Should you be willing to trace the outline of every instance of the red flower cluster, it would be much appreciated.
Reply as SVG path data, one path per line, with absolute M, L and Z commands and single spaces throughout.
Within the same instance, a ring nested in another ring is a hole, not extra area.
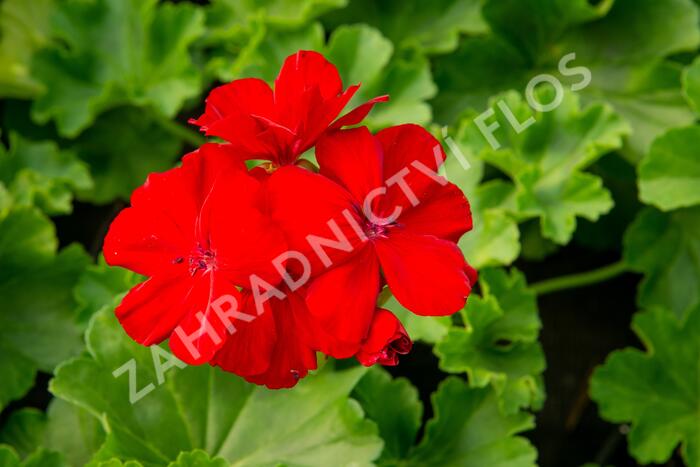
M 377 307 L 379 292 L 386 284 L 402 306 L 419 315 L 450 315 L 463 307 L 477 276 L 455 243 L 472 226 L 469 205 L 461 190 L 436 173 L 446 157 L 438 141 L 418 125 L 400 125 L 372 134 L 365 128 L 341 129 L 361 122 L 375 103 L 388 99 L 380 96 L 337 118 L 358 87 L 344 89 L 336 68 L 317 53 L 303 51 L 287 58 L 272 89 L 257 78 L 237 80 L 211 91 L 204 114 L 194 122 L 207 134 L 226 140 L 223 144 L 208 143 L 184 158 L 181 166 L 161 174 L 154 174 L 132 194 L 131 205 L 116 217 L 105 240 L 104 253 L 108 264 L 126 267 L 149 278 L 128 293 L 115 312 L 126 332 L 138 343 L 151 346 L 167 339 L 174 355 L 189 364 L 209 363 L 271 388 L 291 387 L 316 366 L 316 351 L 338 358 L 356 357 L 363 365 L 397 365 L 399 355 L 410 351 L 412 343 L 401 323 L 391 312 Z M 301 156 L 314 147 L 319 168 Z M 248 171 L 245 161 L 266 160 Z

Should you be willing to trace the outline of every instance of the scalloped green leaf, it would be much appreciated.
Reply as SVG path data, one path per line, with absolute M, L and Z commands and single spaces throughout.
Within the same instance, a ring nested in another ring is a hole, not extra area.
M 96 455 L 97 460 L 134 459 L 146 464 L 166 465 L 177 458 L 180 452 L 199 448 L 211 455 L 241 465 L 271 466 L 283 463 L 304 466 L 326 466 L 342 459 L 349 463 L 369 463 L 380 454 L 382 444 L 375 425 L 366 419 L 359 405 L 348 396 L 366 370 L 362 366 L 335 372 L 331 364 L 303 381 L 292 391 L 272 391 L 246 383 L 236 376 L 208 366 L 178 368 L 174 366 L 158 379 L 151 350 L 135 343 L 123 332 L 109 307 L 93 316 L 86 335 L 89 354 L 64 363 L 58 370 L 49 387 L 55 395 L 85 409 L 102 422 L 108 434 L 105 442 Z M 126 374 L 116 379 L 111 373 L 134 358 L 137 389 L 153 385 L 149 393 L 133 405 L 129 400 L 129 382 Z
M 378 104 L 363 122 L 372 128 L 379 128 L 404 123 L 427 124 L 431 120 L 432 110 L 426 101 L 434 96 L 437 89 L 433 83 L 428 60 L 419 54 L 395 54 L 393 44 L 377 30 L 365 25 L 343 26 L 337 28 L 332 33 L 325 51 L 328 60 L 337 66 L 345 83 L 351 84 L 363 83 L 349 104 L 349 108 L 360 104 L 376 96 L 387 94 L 391 97 L 389 102 Z
M 415 443 L 417 434 L 421 424 L 423 409 L 418 392 L 408 379 L 402 378 L 393 379 L 382 367 L 375 366 L 366 373 L 355 388 L 352 395 L 362 406 L 368 417 L 377 424 L 381 436 L 384 441 L 384 449 L 379 462 L 385 464 L 400 463 L 400 459 L 404 458 Z
M 511 183 L 500 180 L 491 180 L 480 185 L 484 170 L 484 163 L 477 155 L 485 148 L 487 143 L 474 123 L 476 112 L 466 111 L 453 131 L 442 128 L 443 146 L 447 153 L 447 158 L 441 169 L 441 174 L 462 189 L 470 204 L 474 227 L 459 240 L 459 245 L 470 265 L 477 269 L 490 266 L 508 265 L 518 257 L 520 250 L 519 233 L 516 220 L 512 214 L 515 209 L 514 187 Z
M 37 447 L 42 445 L 46 417 L 44 413 L 37 409 L 33 408 L 24 408 L 12 412 L 0 431 L 0 444 L 8 445 L 15 449 L 20 458 L 25 458 L 36 450 Z
M 643 158 L 638 167 L 639 196 L 642 201 L 655 206 L 664 211 L 700 204 L 700 158 L 697 153 L 697 149 L 700 145 L 700 125 L 671 130 L 654 141 L 648 154 Z
M 348 7 L 328 15 L 323 21 L 336 27 L 342 24 L 357 22 L 366 23 L 379 30 L 399 48 L 415 48 L 429 54 L 446 53 L 456 49 L 461 34 L 479 34 L 487 31 L 488 27 L 481 17 L 481 8 L 482 0 L 441 0 L 428 2 L 417 0 L 386 0 L 379 2 L 368 0 L 351 0 Z
M 632 131 L 623 150 L 629 160 L 636 163 L 646 152 L 654 139 L 670 128 L 692 124 L 694 117 L 681 92 L 682 65 L 664 59 L 669 55 L 696 50 L 700 42 L 700 17 L 697 6 L 690 0 L 671 0 L 662 3 L 655 0 L 617 0 L 613 3 L 605 1 L 591 5 L 587 2 L 489 0 L 484 8 L 486 17 L 495 33 L 482 37 L 469 38 L 463 41 L 455 53 L 436 59 L 434 73 L 440 92 L 433 104 L 438 119 L 445 122 L 453 121 L 465 107 L 482 108 L 490 95 L 512 89 L 523 91 L 531 78 L 544 73 L 559 80 L 567 87 L 576 84 L 585 85 L 581 67 L 589 68 L 592 80 L 579 91 L 587 102 L 605 99 L 630 124 Z M 562 66 L 559 61 L 569 53 L 575 53 L 575 60 Z
M 143 280 L 142 276 L 126 269 L 107 265 L 104 259 L 101 255 L 97 264 L 88 266 L 79 279 L 74 290 L 74 296 L 78 306 L 77 316 L 81 323 L 87 323 L 92 315 L 105 306 L 111 305 L 115 299 Z
M 591 381 L 591 397 L 598 405 L 602 417 L 612 422 L 632 424 L 628 439 L 630 454 L 641 463 L 664 463 L 671 457 L 677 445 L 681 444 L 681 454 L 688 466 L 700 465 L 700 366 L 697 359 L 700 354 L 700 307 L 694 307 L 681 322 L 668 310 L 658 308 L 635 315 L 632 327 L 644 344 L 646 351 L 630 348 L 614 352 L 609 356 L 604 365 L 596 369 Z
M 207 8 L 207 23 L 208 35 L 210 39 L 224 39 L 249 34 L 252 25 L 260 21 L 278 30 L 298 29 L 313 21 L 317 17 L 331 10 L 343 7 L 347 4 L 347 0 L 222 0 L 214 0 Z
M 470 296 L 467 307 L 461 313 L 464 326 L 452 327 L 444 338 L 435 346 L 434 351 L 440 359 L 440 368 L 451 373 L 467 372 L 469 379 L 469 384 L 473 387 L 493 386 L 499 396 L 499 402 L 505 413 L 512 414 L 523 408 L 541 409 L 544 398 L 542 375 L 546 365 L 544 355 L 537 338 L 541 326 L 534 293 L 527 288 L 523 275 L 514 269 L 509 276 L 504 270 L 487 269 L 480 272 L 480 282 L 484 297 Z
M 34 208 L 13 208 L 0 214 L 0 295 L 3 299 L 3 305 L 0 309 L 0 371 L 7 376 L 0 385 L 0 408 L 10 401 L 20 397 L 32 386 L 36 370 L 50 372 L 61 361 L 77 354 L 82 349 L 81 334 L 75 320 L 72 290 L 78 277 L 89 261 L 87 254 L 77 245 L 67 247 L 57 254 L 57 243 L 52 222 Z
M 23 460 L 21 460 L 17 453 L 9 446 L 0 445 L 0 466 L 5 467 L 69 467 L 63 460 L 58 453 L 47 451 L 41 448 Z
M 35 96 L 43 91 L 43 86 L 30 74 L 31 60 L 34 52 L 49 42 L 50 22 L 50 17 L 53 10 L 53 0 L 5 0 L 0 5 L 0 97 L 27 98 Z
M 37 206 L 49 215 L 70 213 L 72 209 L 73 191 L 93 189 L 93 183 L 86 165 L 71 152 L 61 151 L 53 141 L 31 141 L 23 138 L 15 133 L 10 133 L 9 139 L 10 143 L 8 152 L 0 148 L 0 182 L 6 184 L 15 206 Z
M 651 208 L 641 211 L 626 233 L 624 240 L 624 260 L 634 270 L 644 274 L 644 278 L 638 289 L 637 300 L 639 306 L 645 309 L 657 306 L 672 310 L 679 318 L 700 302 L 700 206 L 663 213 Z
M 68 0 L 60 3 L 52 15 L 51 37 L 55 39 L 53 45 L 35 53 L 31 74 L 46 85 L 46 91 L 37 98 L 32 108 L 32 117 L 41 124 L 53 119 L 61 136 L 75 137 L 92 123 L 99 114 L 109 109 L 128 104 L 153 109 L 164 116 L 174 117 L 186 99 L 199 95 L 201 88 L 201 78 L 189 55 L 189 46 L 204 32 L 204 15 L 200 8 L 191 4 L 159 3 L 155 0 Z
M 525 438 L 515 435 L 531 428 L 535 425 L 532 416 L 524 412 L 508 415 L 503 414 L 499 408 L 498 398 L 491 388 L 469 388 L 467 384 L 455 377 L 447 377 L 431 397 L 435 416 L 426 424 L 424 437 L 403 465 L 421 467 L 534 467 L 537 456 L 535 448 Z
M 128 200 L 133 190 L 145 182 L 149 173 L 169 170 L 181 154 L 183 147 L 182 143 L 165 130 L 152 118 L 135 108 L 129 107 L 112 110 L 100 116 L 93 126 L 84 132 L 74 143 L 71 149 L 83 161 L 89 166 L 94 185 L 92 189 L 78 192 L 78 199 L 98 204 L 105 204 L 115 199 Z
M 514 181 L 517 216 L 522 219 L 539 217 L 543 236 L 559 244 L 568 244 L 576 227 L 576 216 L 594 221 L 613 207 L 612 198 L 599 177 L 583 171 L 603 155 L 622 146 L 622 139 L 628 132 L 628 126 L 608 105 L 593 104 L 581 109 L 577 95 L 564 92 L 560 106 L 549 112 L 534 111 L 516 92 L 510 92 L 491 99 L 491 115 L 482 122 L 487 129 L 483 134 L 475 133 L 470 141 L 480 158 L 507 174 Z M 534 98 L 542 104 L 554 102 L 554 92 L 549 88 L 540 88 Z M 490 138 L 490 145 L 483 144 Z

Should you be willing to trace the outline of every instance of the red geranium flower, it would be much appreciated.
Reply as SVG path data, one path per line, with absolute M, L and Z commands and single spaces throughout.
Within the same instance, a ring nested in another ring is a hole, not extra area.
M 262 80 L 254 78 L 241 79 L 213 89 L 206 100 L 205 114 L 190 122 L 197 125 L 208 135 L 220 137 L 234 145 L 240 155 L 246 159 L 257 159 L 271 161 L 265 168 L 272 170 L 278 167 L 295 163 L 299 155 L 314 145 L 318 138 L 330 128 L 338 128 L 359 123 L 377 102 L 388 100 L 387 96 L 377 97 L 358 107 L 339 119 L 335 120 L 360 86 L 352 86 L 344 91 L 341 79 L 336 68 L 320 54 L 310 51 L 300 51 L 286 59 L 276 80 L 274 91 Z
M 149 277 L 146 281 L 134 287 L 116 309 L 116 315 L 127 333 L 136 341 L 144 345 L 156 344 L 170 337 L 171 350 L 186 363 L 197 364 L 209 361 L 229 338 L 228 323 L 219 316 L 224 306 L 217 311 L 216 301 L 229 296 L 228 308 L 242 301 L 238 287 L 249 287 L 251 273 L 271 283 L 278 283 L 281 279 L 271 260 L 287 249 L 282 233 L 260 209 L 261 183 L 247 173 L 228 145 L 207 144 L 184 158 L 182 166 L 160 174 L 151 174 L 145 184 L 132 194 L 131 207 L 122 211 L 113 222 L 105 239 L 104 253 L 107 263 L 124 267 Z
M 365 128 L 331 132 L 315 146 L 321 174 L 335 182 L 320 189 L 320 184 L 305 183 L 301 188 L 288 173 L 278 173 L 267 182 L 267 193 L 276 208 L 272 215 L 283 229 L 290 247 L 308 254 L 308 233 L 334 238 L 339 230 L 353 247 L 333 249 L 332 267 L 314 278 L 308 287 L 306 301 L 309 309 L 329 336 L 320 347 L 323 352 L 338 358 L 344 358 L 356 354 L 369 333 L 380 287 L 380 271 L 393 294 L 404 307 L 419 315 L 450 315 L 463 308 L 477 274 L 467 263 L 455 242 L 472 227 L 469 205 L 462 191 L 435 173 L 446 157 L 440 145 L 426 130 L 414 125 L 402 125 L 382 130 L 375 137 Z M 309 207 L 316 198 L 332 200 L 333 212 L 318 212 Z M 327 222 L 330 218 L 339 228 L 330 236 Z
M 398 364 L 398 355 L 406 354 L 411 351 L 412 343 L 406 331 L 400 321 L 390 311 L 383 309 L 378 309 L 375 313 L 367 336 L 364 340 L 359 351 L 356 355 L 357 360 L 365 366 L 371 366 L 378 363 L 387 366 L 394 366 Z

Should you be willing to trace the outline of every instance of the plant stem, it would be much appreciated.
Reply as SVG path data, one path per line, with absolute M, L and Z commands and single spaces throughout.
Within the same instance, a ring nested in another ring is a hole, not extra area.
M 163 129 L 179 139 L 188 143 L 193 146 L 198 147 L 207 142 L 206 138 L 195 131 L 188 128 L 176 121 L 163 116 L 157 112 L 152 112 L 151 114 L 154 121 Z
M 548 279 L 531 285 L 530 288 L 538 295 L 543 295 L 558 291 L 590 285 L 608 280 L 626 272 L 629 270 L 627 264 L 622 260 L 601 268 L 590 271 Z

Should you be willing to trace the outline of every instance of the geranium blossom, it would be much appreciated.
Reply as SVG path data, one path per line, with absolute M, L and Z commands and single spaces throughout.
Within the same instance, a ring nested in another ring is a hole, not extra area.
M 469 206 L 463 192 L 436 173 L 446 156 L 437 140 L 417 125 L 400 125 L 372 135 L 366 127 L 342 130 L 341 126 L 358 123 L 380 97 L 335 120 L 358 87 L 344 91 L 336 69 L 316 52 L 301 52 L 287 59 L 272 91 L 262 80 L 238 80 L 214 90 L 207 101 L 206 113 L 196 121 L 207 133 L 229 140 L 226 144 L 209 143 L 184 158 L 182 166 L 161 174 L 153 174 L 132 196 L 131 205 L 116 217 L 105 240 L 104 253 L 109 264 L 125 267 L 149 277 L 129 292 L 115 312 L 126 332 L 139 343 L 152 346 L 167 339 L 174 354 L 188 364 L 211 364 L 271 388 L 291 387 L 316 367 L 316 351 L 338 358 L 355 357 L 364 365 L 393 365 L 412 348 L 411 340 L 400 321 L 389 311 L 377 307 L 378 295 L 386 283 L 402 306 L 419 315 L 449 315 L 463 308 L 476 278 L 455 242 L 472 227 Z M 298 156 L 314 145 L 320 169 L 297 163 Z M 245 159 L 267 159 L 270 164 L 247 171 Z
M 235 305 L 242 300 L 238 287 L 249 287 L 251 273 L 274 285 L 280 281 L 280 275 L 271 260 L 285 251 L 286 245 L 282 233 L 259 209 L 261 184 L 246 172 L 227 145 L 207 144 L 197 151 L 185 157 L 182 166 L 161 174 L 152 174 L 146 183 L 132 194 L 131 207 L 122 211 L 112 224 L 105 240 L 104 255 L 108 264 L 126 267 L 149 278 L 131 290 L 116 309 L 116 314 L 126 332 L 136 341 L 145 345 L 156 344 L 168 338 L 175 354 L 186 363 L 198 364 L 208 361 L 225 342 L 229 334 L 226 321 L 221 319 L 213 305 L 219 297 L 232 297 Z M 182 339 L 194 333 L 194 338 Z
M 309 309 L 332 339 L 327 339 L 321 350 L 340 359 L 355 354 L 368 334 L 383 277 L 397 300 L 410 311 L 420 315 L 450 315 L 463 308 L 476 278 L 475 271 L 466 263 L 456 241 L 472 227 L 469 205 L 461 190 L 435 173 L 446 157 L 440 145 L 426 130 L 414 125 L 403 125 L 382 130 L 374 137 L 365 127 L 328 133 L 315 148 L 321 175 L 336 183 L 327 185 L 322 192 L 315 192 L 311 184 L 296 192 L 281 177 L 270 181 L 268 192 L 285 215 L 276 214 L 276 220 L 283 228 L 291 248 L 308 251 L 308 233 L 335 238 L 339 232 L 347 245 L 326 249 L 335 254 L 328 269 L 315 277 L 308 287 L 307 302 Z M 317 197 L 335 201 L 335 212 L 318 214 L 307 207 L 310 200 Z M 329 236 L 328 219 L 339 227 Z
M 360 86 L 355 84 L 344 91 L 341 79 L 335 66 L 318 53 L 310 51 L 300 51 L 286 59 L 275 82 L 274 91 L 262 80 L 254 78 L 240 79 L 214 89 L 208 96 L 204 114 L 191 122 L 199 126 L 206 134 L 223 138 L 235 146 L 241 158 L 271 161 L 264 167 L 268 170 L 294 163 L 301 154 L 314 145 L 318 138 L 330 128 L 338 128 L 359 123 L 377 102 L 387 100 L 387 96 L 380 96 L 360 106 L 337 120 L 335 120 Z

